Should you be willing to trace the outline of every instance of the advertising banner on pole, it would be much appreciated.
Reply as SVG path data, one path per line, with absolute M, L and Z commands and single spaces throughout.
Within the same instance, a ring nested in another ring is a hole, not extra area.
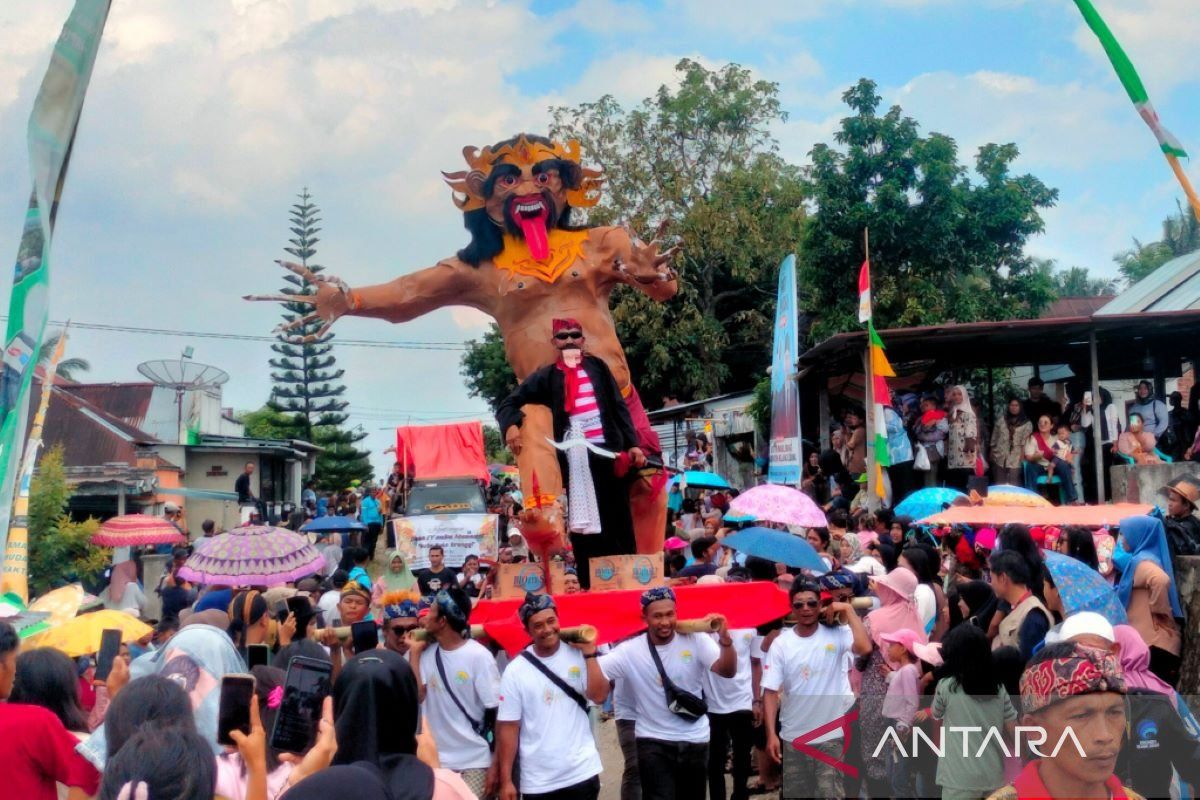
M 781 264 L 779 275 L 773 353 L 770 379 L 772 401 L 769 452 L 768 482 L 798 486 L 801 479 L 802 452 L 800 430 L 800 409 L 799 392 L 795 373 L 798 354 L 798 333 L 796 259 L 790 253 Z

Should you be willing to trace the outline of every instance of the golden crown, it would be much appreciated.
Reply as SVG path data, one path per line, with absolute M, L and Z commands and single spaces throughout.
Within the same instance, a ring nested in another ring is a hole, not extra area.
M 524 133 L 513 142 L 494 149 L 489 146 L 481 149 L 471 146 L 464 147 L 462 152 L 469 169 L 456 172 L 443 172 L 444 178 L 452 190 L 454 203 L 461 210 L 466 212 L 484 208 L 485 200 L 481 193 L 483 185 L 497 164 L 509 164 L 523 169 L 549 159 L 558 159 L 580 164 L 580 143 L 573 139 L 563 144 L 552 142 L 548 144 L 529 140 Z M 579 188 L 567 190 L 567 202 L 573 207 L 589 208 L 599 203 L 603 179 L 601 170 L 586 168 L 581 165 L 582 175 Z

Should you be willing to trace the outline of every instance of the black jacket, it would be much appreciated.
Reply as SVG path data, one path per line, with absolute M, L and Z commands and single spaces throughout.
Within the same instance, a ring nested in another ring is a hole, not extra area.
M 565 408 L 565 376 L 555 363 L 534 371 L 497 408 L 496 415 L 502 437 L 512 425 L 521 426 L 524 416 L 521 407 L 527 404 L 545 405 L 551 409 L 553 420 L 553 434 L 556 441 L 563 441 L 569 426 L 569 416 Z M 604 432 L 605 448 L 617 452 L 625 451 L 637 445 L 638 441 L 630 413 L 611 372 L 603 360 L 590 355 L 584 355 L 582 365 L 591 380 Z
M 1200 743 L 1188 731 L 1174 706 L 1174 698 L 1161 693 L 1143 689 L 1132 689 L 1128 692 L 1129 714 L 1126 739 L 1119 754 L 1115 773 L 1123 783 L 1147 799 L 1170 797 L 1169 789 L 1172 776 L 1172 767 L 1179 772 L 1181 780 L 1196 787 L 1200 785 Z

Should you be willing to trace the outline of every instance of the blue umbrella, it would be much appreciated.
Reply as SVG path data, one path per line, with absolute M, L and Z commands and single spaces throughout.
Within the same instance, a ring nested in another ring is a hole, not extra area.
M 670 485 L 676 485 L 682 478 L 689 488 L 712 488 L 725 489 L 730 488 L 729 484 L 722 476 L 709 472 L 695 470 L 685 472 L 671 478 Z
M 941 487 L 930 487 L 916 491 L 895 507 L 894 512 L 896 516 L 907 516 L 917 520 L 942 511 L 957 499 L 967 497 L 963 493 L 953 489 Z
M 815 550 L 805 539 L 787 532 L 779 531 L 763 527 L 751 527 L 726 536 L 721 543 L 725 547 L 750 555 L 796 568 L 806 569 L 818 574 L 822 574 L 828 571 L 828 567 Z
M 1114 625 L 1128 623 L 1126 611 L 1119 601 L 1114 588 L 1095 570 L 1083 562 L 1069 556 L 1052 551 L 1044 551 L 1043 558 L 1061 598 L 1066 616 L 1083 611 L 1091 611 L 1101 614 Z
M 314 518 L 301 527 L 301 532 L 310 533 L 328 533 L 358 531 L 364 531 L 368 529 L 365 524 L 348 517 L 331 515 Z
M 728 510 L 723 517 L 724 521 L 731 523 L 738 523 L 751 522 L 755 520 L 754 516 L 743 514 L 739 514 Z

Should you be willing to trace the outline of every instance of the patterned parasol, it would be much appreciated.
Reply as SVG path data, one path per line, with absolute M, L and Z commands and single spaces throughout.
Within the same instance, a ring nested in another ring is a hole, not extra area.
M 181 531 L 165 519 L 141 514 L 126 514 L 105 521 L 91 538 L 91 544 L 110 547 L 140 546 L 158 544 L 187 545 L 187 539 Z
M 1052 503 L 1037 493 L 1023 487 L 1004 484 L 1000 484 L 988 487 L 988 494 L 982 501 L 984 505 L 1018 506 L 1033 507 L 1051 507 Z
M 186 580 L 212 585 L 249 586 L 276 586 L 318 573 L 325 565 L 325 560 L 319 551 L 308 542 L 306 537 L 284 529 L 267 526 L 243 526 L 197 542 L 195 551 L 180 569 L 178 574 Z
M 907 516 L 917 520 L 939 512 L 949 506 L 957 499 L 967 497 L 963 493 L 953 489 L 941 487 L 927 487 L 919 490 L 911 494 L 895 507 L 894 511 L 897 516 Z
M 827 525 L 826 517 L 818 505 L 805 494 L 790 487 L 773 484 L 764 484 L 747 490 L 730 502 L 729 513 L 759 521 L 766 521 L 801 527 L 823 527 Z
M 1059 593 L 1067 616 L 1083 611 L 1098 612 L 1115 625 L 1128 623 L 1127 615 L 1117 596 L 1114 588 L 1095 570 L 1088 565 L 1072 557 L 1048 550 L 1042 554 L 1047 568 Z

